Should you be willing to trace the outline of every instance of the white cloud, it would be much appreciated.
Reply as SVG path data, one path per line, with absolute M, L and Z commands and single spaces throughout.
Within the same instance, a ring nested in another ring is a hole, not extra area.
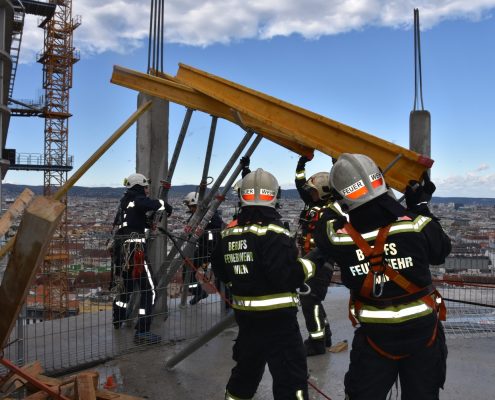
M 486 163 L 482 163 L 480 166 L 473 171 L 474 173 L 484 171 L 490 169 L 490 165 Z
M 245 39 L 266 39 L 297 34 L 309 39 L 362 29 L 368 26 L 382 26 L 398 28 L 410 28 L 413 20 L 413 8 L 419 8 L 422 29 L 428 29 L 444 20 L 460 18 L 474 20 L 487 17 L 489 12 L 495 8 L 495 0 L 315 0 L 173 0 L 165 0 L 165 12 L 166 42 L 198 46 L 206 46 L 216 43 L 225 43 Z M 75 44 L 83 54 L 96 54 L 109 51 L 121 53 L 127 53 L 142 45 L 147 45 L 150 0 L 78 0 L 73 2 L 73 15 L 82 15 L 82 24 L 74 33 Z M 32 62 L 35 53 L 43 48 L 43 30 L 36 27 L 36 18 L 29 18 L 24 33 L 21 59 L 25 62 Z
M 445 178 L 433 179 L 437 187 L 437 189 L 434 196 L 447 197 L 455 196 L 460 197 L 472 197 L 495 198 L 495 174 L 482 175 L 471 172 L 464 175 L 453 175 Z

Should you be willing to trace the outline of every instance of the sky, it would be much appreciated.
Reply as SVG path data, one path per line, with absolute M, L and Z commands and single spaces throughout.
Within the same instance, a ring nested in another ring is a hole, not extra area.
M 421 28 L 421 48 L 424 108 L 431 113 L 432 157 L 435 161 L 430 174 L 437 187 L 435 196 L 495 197 L 495 131 L 493 120 L 495 81 L 495 0 L 214 0 L 165 0 L 165 28 L 164 71 L 176 75 L 179 63 L 184 63 L 273 96 L 407 148 L 409 144 L 409 115 L 414 106 L 414 58 L 413 9 L 419 8 Z M 74 156 L 74 173 L 137 108 L 137 92 L 110 83 L 113 66 L 117 65 L 143 72 L 147 70 L 150 0 L 73 0 L 73 15 L 81 17 L 82 24 L 74 31 L 74 43 L 82 59 L 74 65 L 73 84 L 70 95 L 69 154 Z M 76 184 L 82 186 L 121 186 L 124 177 L 135 171 L 135 127 L 131 127 Z M 42 94 L 42 69 L 35 59 L 43 47 L 43 30 L 37 27 L 38 17 L 27 15 L 13 97 L 19 100 L 34 100 Z M 201 177 L 211 117 L 196 110 L 193 115 L 172 184 L 198 184 Z M 283 188 L 294 187 L 294 171 L 299 155 L 263 139 L 251 159 L 251 168 L 262 168 L 273 173 Z M 11 119 L 6 148 L 16 148 L 18 153 L 43 153 L 44 119 L 15 117 Z M 245 132 L 236 125 L 220 119 L 214 144 L 210 175 L 216 178 Z M 8 171 L 4 182 L 31 185 L 43 185 L 42 172 Z M 170 104 L 170 152 L 171 156 L 185 113 L 184 106 Z M 331 169 L 331 158 L 315 151 L 315 157 L 307 166 L 307 175 Z

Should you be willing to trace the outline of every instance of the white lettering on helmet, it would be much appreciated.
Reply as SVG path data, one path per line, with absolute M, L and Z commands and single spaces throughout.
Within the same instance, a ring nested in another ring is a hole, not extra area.
M 346 196 L 354 192 L 362 187 L 364 187 L 364 184 L 362 180 L 359 180 L 353 184 L 341 190 L 342 194 Z

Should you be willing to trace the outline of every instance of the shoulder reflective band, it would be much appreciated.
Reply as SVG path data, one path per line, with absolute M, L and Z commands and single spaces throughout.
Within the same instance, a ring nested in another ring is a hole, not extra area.
M 134 201 L 130 201 L 127 206 L 126 208 L 131 208 L 135 207 L 135 203 Z
M 254 225 L 238 226 L 226 229 L 221 233 L 222 237 L 225 237 L 233 235 L 240 235 L 244 233 L 252 233 L 260 236 L 264 235 L 269 231 L 290 236 L 290 234 L 288 230 L 284 228 L 274 224 L 270 224 L 267 226 Z
M 304 270 L 305 276 L 305 280 L 307 280 L 315 275 L 316 267 L 314 263 L 308 259 L 298 258 L 298 260 L 302 265 Z
M 292 293 L 281 293 L 270 295 L 253 297 L 239 296 L 233 296 L 233 308 L 236 309 L 248 311 L 264 311 L 298 306 L 298 298 L 296 294 Z
M 423 216 L 418 216 L 414 221 L 398 221 L 393 223 L 389 231 L 389 236 L 397 233 L 408 232 L 420 232 L 431 220 L 431 218 Z M 333 228 L 333 223 L 336 220 L 329 220 L 327 223 L 327 235 L 330 241 L 335 244 L 354 244 L 353 240 L 345 231 L 341 230 L 335 232 Z M 371 240 L 375 239 L 378 233 L 378 229 L 370 232 L 361 234 L 364 240 Z
M 433 312 L 433 310 L 421 300 L 418 300 L 413 302 L 401 305 L 383 308 L 379 308 L 364 304 L 360 307 L 358 315 L 355 315 L 355 310 L 354 306 L 351 306 L 350 310 L 353 316 L 354 316 L 362 323 L 388 323 L 386 324 L 400 323 L 427 315 Z

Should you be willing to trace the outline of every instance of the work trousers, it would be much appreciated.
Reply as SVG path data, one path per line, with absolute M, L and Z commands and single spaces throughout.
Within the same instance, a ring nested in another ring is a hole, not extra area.
M 134 267 L 131 256 L 126 267 L 119 266 L 115 267 L 116 274 L 121 276 L 123 280 L 123 287 L 114 300 L 113 305 L 113 322 L 115 327 L 119 327 L 121 323 L 130 318 L 129 301 L 136 285 L 140 298 L 139 303 L 138 320 L 135 328 L 138 333 L 149 332 L 152 319 L 152 312 L 156 296 L 155 285 L 152 270 L 145 260 L 144 267 L 140 274 L 133 274 Z
M 290 315 L 277 316 L 273 318 L 257 318 L 241 317 L 236 314 L 236 318 L 239 325 L 239 333 L 233 348 L 233 358 L 237 364 L 232 370 L 226 389 L 226 399 L 251 399 L 255 394 L 267 364 L 273 379 L 273 399 L 280 400 L 308 399 L 307 379 L 308 375 L 305 351 L 295 313 Z
M 355 331 L 350 358 L 349 369 L 345 376 L 344 384 L 345 384 L 346 399 L 353 400 L 385 400 L 395 381 L 399 377 L 401 388 L 401 400 L 439 400 L 439 389 L 443 387 L 445 381 L 446 369 L 447 349 L 443 329 L 439 321 L 437 338 L 430 347 L 426 347 L 408 357 L 398 360 L 389 359 L 377 353 L 369 344 L 361 328 Z
M 329 285 L 334 271 L 326 267 L 316 268 L 315 276 L 307 281 L 306 284 L 310 287 L 311 291 L 309 295 L 301 295 L 300 298 L 301 306 L 305 321 L 306 327 L 312 339 L 316 340 L 325 338 L 324 331 L 325 323 L 328 323 L 325 310 L 322 303 L 326 296 Z

